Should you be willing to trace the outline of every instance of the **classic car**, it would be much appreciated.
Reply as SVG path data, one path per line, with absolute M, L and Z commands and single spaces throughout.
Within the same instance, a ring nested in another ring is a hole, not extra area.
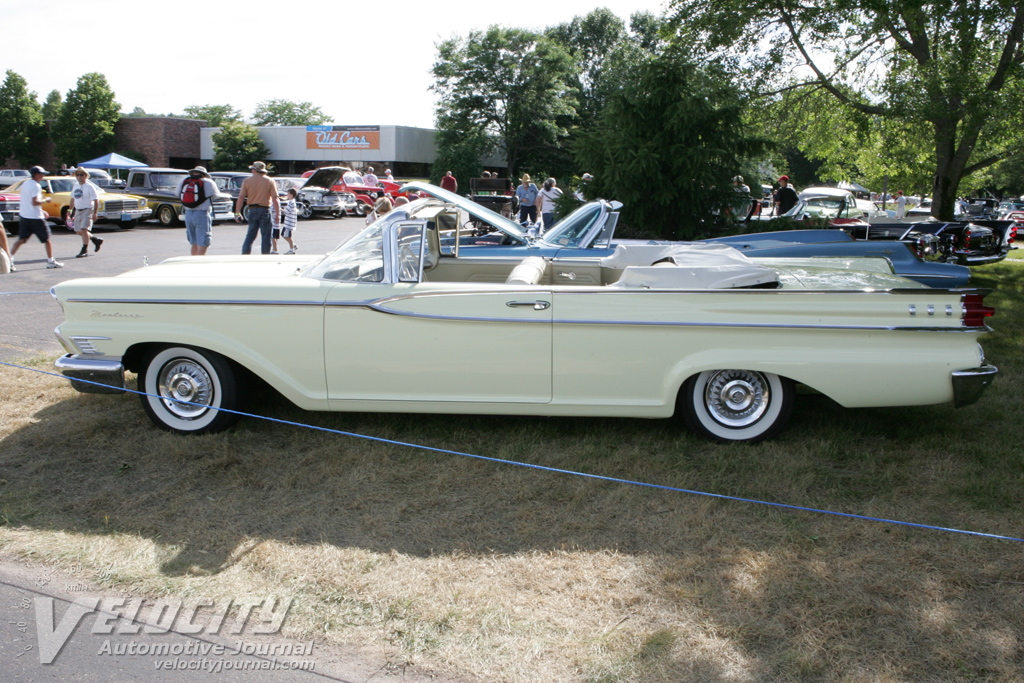
M 5 230 L 10 234 L 17 234 L 16 224 L 19 222 L 20 195 L 6 190 L 0 190 L 0 219 L 4 224 Z
M 153 212 L 153 216 L 165 227 L 180 225 L 184 220 L 184 208 L 177 193 L 182 181 L 188 176 L 188 170 L 169 168 L 142 167 L 129 169 L 126 191 L 146 198 Z M 234 219 L 233 203 L 229 197 L 223 197 L 212 200 L 212 221 L 230 221 Z
M 29 171 L 22 169 L 0 169 L 0 187 L 7 187 L 19 181 L 30 177 Z
M 473 218 L 451 202 L 426 197 L 394 210 L 405 219 L 376 221 L 328 255 L 318 256 L 181 257 L 114 276 L 65 281 L 52 288 L 66 318 L 55 332 L 68 353 L 54 364 L 79 391 L 116 392 L 125 388 L 125 370 L 135 371 L 143 409 L 159 428 L 193 434 L 224 430 L 238 419 L 252 375 L 307 410 L 651 418 L 679 416 L 697 434 L 724 441 L 756 441 L 776 435 L 790 418 L 799 383 L 848 407 L 974 403 L 998 371 L 986 362 L 978 341 L 993 310 L 983 304 L 985 290 L 936 290 L 890 274 L 884 261 L 858 259 L 860 269 L 808 259 L 751 259 L 729 246 L 712 244 L 619 245 L 609 256 L 594 257 L 574 249 L 553 257 L 530 255 L 516 261 L 461 247 L 458 234 Z M 488 354 L 463 353 L 465 348 L 487 348 Z
M 112 193 L 98 187 L 99 209 L 96 223 L 117 223 L 121 229 L 133 229 L 140 220 L 144 220 L 152 213 L 145 198 L 121 193 Z M 72 192 L 78 181 L 71 176 L 45 176 L 40 182 L 44 195 L 43 210 L 50 219 L 73 231 L 72 221 L 69 217 L 72 203 Z M 24 179 L 11 186 L 10 192 L 20 192 Z
M 362 175 L 355 171 L 346 167 L 323 167 L 314 171 L 307 171 L 302 176 L 308 179 L 306 185 L 310 185 L 310 181 L 314 181 L 314 174 L 318 174 L 322 171 L 328 172 L 333 175 L 337 170 L 342 170 L 341 174 L 330 186 L 332 193 L 350 194 L 355 198 L 356 202 L 355 206 L 348 208 L 347 213 L 363 217 L 375 203 L 379 197 L 386 194 L 393 198 L 401 196 L 411 199 L 416 198 L 416 194 L 409 191 L 403 183 L 378 178 L 378 185 L 369 185 L 364 182 Z M 317 187 L 324 187 L 327 180 L 321 176 L 316 176 L 315 181 Z
M 796 206 L 784 216 L 797 220 L 814 219 L 826 220 L 829 226 L 843 230 L 856 240 L 904 241 L 921 255 L 938 260 L 969 266 L 976 266 L 1003 260 L 1013 247 L 1016 231 L 1012 221 L 980 220 L 940 221 L 929 216 L 930 207 L 921 210 L 927 212 L 921 216 L 908 212 L 908 220 L 897 221 L 877 216 L 866 219 L 850 192 L 832 188 L 810 188 L 802 193 Z
M 365 207 L 368 202 L 372 206 L 372 200 L 365 195 L 361 201 L 351 192 L 345 189 L 345 185 L 339 182 L 344 174 L 352 171 L 344 167 L 324 167 L 303 176 L 306 180 L 297 195 L 298 216 L 307 220 L 317 214 L 327 213 L 335 217 L 341 217 L 347 214 L 366 215 Z
M 252 172 L 210 172 L 211 178 L 217 186 L 218 190 L 223 194 L 231 197 L 233 207 L 240 193 L 241 186 L 245 179 L 252 176 Z M 242 213 L 244 220 L 248 221 L 249 208 L 247 203 L 243 203 Z M 286 198 L 286 190 L 281 189 L 281 184 L 277 182 L 278 186 L 278 194 L 281 199 Z
M 102 169 L 92 168 L 85 168 L 89 175 L 89 180 L 99 187 L 110 189 L 123 189 L 126 185 L 126 181 L 114 178 L 106 171 Z
M 487 248 L 489 255 L 521 258 L 526 255 L 556 256 L 568 254 L 570 250 L 582 250 L 594 257 L 609 256 L 618 245 L 649 244 L 670 244 L 666 242 L 633 240 L 612 240 L 618 216 L 613 203 L 598 201 L 584 205 L 537 238 L 533 238 L 517 223 L 469 199 L 416 180 L 407 185 L 412 190 L 439 198 L 461 208 L 473 221 L 472 229 L 464 229 L 459 238 L 463 249 Z M 960 265 L 936 262 L 937 255 L 926 245 L 895 242 L 876 243 L 854 240 L 842 230 L 819 229 L 780 231 L 713 238 L 704 241 L 729 244 L 748 256 L 838 258 L 884 258 L 895 274 L 935 287 L 964 287 L 969 282 L 969 269 Z M 441 246 L 448 248 L 449 237 Z

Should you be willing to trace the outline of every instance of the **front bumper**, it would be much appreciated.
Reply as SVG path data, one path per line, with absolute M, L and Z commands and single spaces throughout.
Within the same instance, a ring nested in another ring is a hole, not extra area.
M 124 376 L 125 369 L 120 359 L 90 359 L 71 354 L 66 354 L 55 361 L 54 367 L 66 377 L 70 379 L 72 387 L 81 393 L 122 393 L 126 386 Z M 80 382 L 74 380 L 86 380 L 86 382 Z
M 120 211 L 102 211 L 97 214 L 99 220 L 119 222 L 133 220 L 143 220 L 151 214 L 152 210 L 148 208 L 139 209 Z
M 979 367 L 952 372 L 952 381 L 954 393 L 954 407 L 959 408 L 973 404 L 980 398 L 984 391 L 993 380 L 998 371 L 997 367 L 990 365 L 984 365 Z

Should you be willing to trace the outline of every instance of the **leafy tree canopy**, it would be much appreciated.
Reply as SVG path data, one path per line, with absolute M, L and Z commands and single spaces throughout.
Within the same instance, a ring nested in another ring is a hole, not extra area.
M 214 150 L 214 156 L 211 162 L 211 170 L 230 171 L 248 168 L 254 161 L 264 159 L 271 153 L 269 149 L 260 137 L 256 127 L 242 122 L 232 121 L 222 123 L 221 130 L 213 134 L 212 139 Z
M 742 118 L 742 103 L 738 91 L 716 72 L 702 71 L 674 51 L 649 58 L 634 68 L 632 80 L 610 96 L 593 129 L 582 134 L 576 152 L 581 165 L 595 176 L 587 188 L 587 197 L 604 197 L 624 202 L 623 221 L 636 233 L 675 239 L 691 238 L 704 230 L 703 222 L 713 211 L 737 203 L 730 179 L 752 159 L 764 153 L 769 140 L 751 135 Z
M 254 126 L 297 126 L 320 125 L 330 122 L 328 116 L 318 107 L 309 102 L 302 102 L 298 103 L 281 99 L 274 99 L 258 103 L 252 117 Z
M 437 129 L 450 133 L 451 139 L 470 138 L 478 145 L 489 139 L 503 151 L 512 174 L 517 175 L 531 157 L 546 153 L 568 134 L 565 122 L 575 115 L 576 96 L 572 59 L 565 49 L 549 38 L 527 30 L 493 26 L 483 32 L 473 32 L 466 38 L 445 41 L 438 45 L 438 57 L 432 70 L 437 82 L 431 88 L 438 94 Z
M 45 121 L 55 121 L 59 118 L 60 112 L 63 107 L 63 102 L 62 97 L 59 91 L 54 88 L 47 96 L 42 108 L 42 116 Z
M 4 81 L 0 88 L 0 161 L 12 156 L 25 166 L 35 162 L 38 157 L 38 151 L 32 141 L 43 131 L 43 121 L 42 110 L 37 100 L 35 93 L 28 90 L 27 81 L 14 71 L 8 70 Z
M 115 139 L 114 128 L 120 117 L 120 106 L 115 99 L 115 95 L 103 74 L 92 72 L 79 77 L 75 88 L 68 92 L 63 106 L 51 130 L 51 136 L 55 144 L 56 155 L 61 161 L 70 164 L 89 159 L 106 153 L 113 149 Z
M 966 176 L 1021 152 L 1024 133 L 1020 103 L 1024 90 L 1024 55 L 1020 46 L 1024 32 L 1024 6 L 999 0 L 953 0 L 925 5 L 914 0 L 823 0 L 812 3 L 753 3 L 737 0 L 672 0 L 672 24 L 680 41 L 717 58 L 723 54 L 740 59 L 746 70 L 745 81 L 769 97 L 792 91 L 820 91 L 830 94 L 832 103 L 864 117 L 856 125 L 870 125 L 875 148 L 887 154 L 894 140 L 915 140 L 911 136 L 925 136 L 926 149 L 931 151 L 933 210 L 939 216 L 951 219 L 959 182 Z M 832 116 L 828 106 L 817 113 Z
M 226 122 L 239 122 L 243 121 L 243 116 L 241 111 L 230 105 L 225 104 L 223 105 L 192 105 L 185 108 L 184 111 L 185 116 L 192 118 L 205 120 L 210 127 L 220 127 Z

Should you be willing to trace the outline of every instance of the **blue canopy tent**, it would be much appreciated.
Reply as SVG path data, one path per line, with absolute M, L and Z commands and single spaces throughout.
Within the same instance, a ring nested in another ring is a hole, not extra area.
M 109 153 L 109 154 L 81 163 L 77 166 L 88 168 L 93 168 L 118 171 L 122 169 L 128 169 L 148 166 L 148 164 L 131 159 L 116 153 Z M 116 173 L 119 182 L 123 187 L 123 181 L 120 181 L 120 174 Z
M 77 164 L 81 167 L 107 169 L 128 169 L 148 166 L 148 164 L 130 159 L 116 153 L 111 153 L 95 159 Z

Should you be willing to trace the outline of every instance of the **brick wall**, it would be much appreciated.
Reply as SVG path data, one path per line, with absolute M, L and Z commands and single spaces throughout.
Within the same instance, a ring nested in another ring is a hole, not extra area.
M 115 128 L 117 149 L 134 152 L 140 156 L 139 160 L 158 167 L 195 165 L 200 159 L 200 129 L 207 125 L 204 120 L 158 117 L 127 117 L 120 119 Z

